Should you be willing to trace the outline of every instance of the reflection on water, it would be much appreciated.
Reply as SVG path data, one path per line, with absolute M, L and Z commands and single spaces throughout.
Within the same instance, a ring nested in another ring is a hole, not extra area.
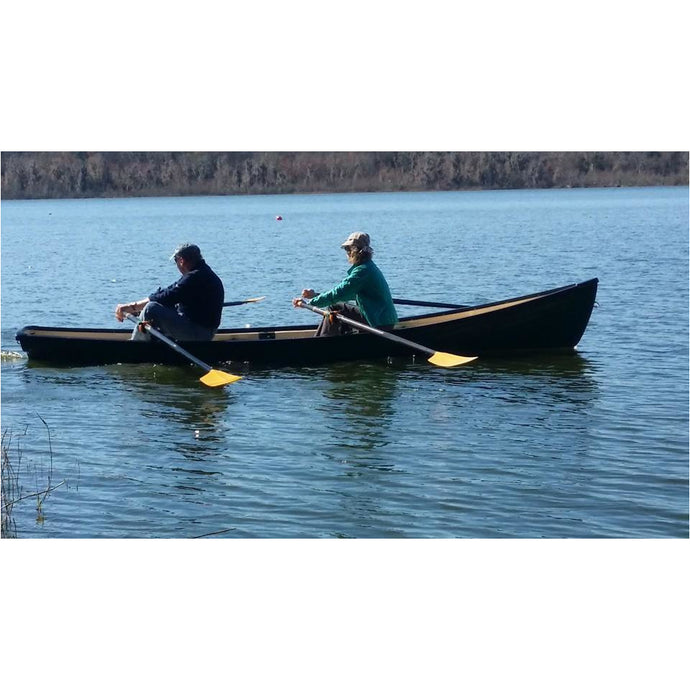
M 478 363 L 464 383 L 452 377 L 445 377 L 445 381 L 462 392 L 455 398 L 465 420 L 473 419 L 477 427 L 483 426 L 483 420 L 475 418 L 475 409 L 484 410 L 488 399 L 492 401 L 492 424 L 506 436 L 504 455 L 524 454 L 534 457 L 544 454 L 550 462 L 566 456 L 570 444 L 574 454 L 585 451 L 590 442 L 600 397 L 596 368 L 584 357 L 572 355 Z M 522 445 L 516 446 L 518 440 Z
M 455 369 L 438 368 L 424 362 L 402 365 L 370 365 L 354 373 L 346 368 L 333 369 L 326 377 L 330 384 L 323 396 L 340 404 L 333 407 L 336 439 L 329 447 L 331 458 L 343 464 L 339 509 L 348 516 L 353 532 L 340 532 L 337 536 L 358 536 L 378 525 L 377 537 L 401 536 L 398 504 L 407 495 L 418 496 L 409 511 L 452 513 L 453 529 L 441 520 L 435 529 L 449 536 L 464 534 L 465 523 L 476 520 L 478 506 L 495 511 L 495 506 L 484 505 L 487 485 L 521 494 L 536 507 L 561 484 L 577 486 L 580 472 L 586 477 L 599 459 L 588 459 L 588 452 L 596 440 L 592 434 L 599 392 L 595 369 L 587 359 L 576 355 L 485 362 Z
M 596 367 L 585 358 L 577 354 L 563 356 L 543 356 L 510 360 L 477 360 L 472 366 L 470 383 L 482 386 L 499 386 L 507 401 L 524 402 L 524 396 L 529 396 L 532 402 L 540 401 L 547 406 L 556 406 L 561 403 L 592 404 L 597 398 L 598 387 Z M 467 381 L 448 377 L 447 382 L 451 384 L 466 385 Z
M 142 404 L 138 405 L 144 418 L 153 424 L 163 422 L 164 426 L 174 425 L 164 432 L 177 439 L 175 448 L 187 459 L 193 461 L 206 460 L 220 452 L 225 442 L 224 423 L 229 407 L 236 403 L 237 398 L 230 386 L 215 388 L 207 387 L 199 382 L 200 370 L 192 367 L 155 366 L 143 364 L 107 367 L 108 373 L 122 384 L 126 393 L 136 396 Z M 197 469 L 184 468 L 184 471 L 211 474 L 216 472 Z
M 108 372 L 122 383 L 128 391 L 134 393 L 143 401 L 159 409 L 159 414 L 165 416 L 169 413 L 170 419 L 186 425 L 213 431 L 228 406 L 236 401 L 231 386 L 211 388 L 204 385 L 198 381 L 202 372 L 198 368 L 142 364 L 111 367 L 107 367 Z M 147 410 L 146 415 L 155 415 L 155 411 Z
M 396 394 L 399 372 L 392 367 L 380 363 L 359 362 L 334 365 L 324 369 L 323 380 L 330 385 L 324 390 L 324 398 L 337 404 L 343 401 L 349 402 L 344 408 L 345 413 L 351 417 L 353 425 L 362 425 L 368 429 L 378 426 L 381 421 L 385 422 L 391 415 L 393 410 L 392 402 Z
M 587 375 L 592 373 L 592 364 L 583 356 L 575 352 L 571 354 L 560 354 L 556 355 L 540 354 L 530 357 L 520 357 L 512 359 L 478 359 L 469 365 L 476 371 L 489 371 L 499 374 L 514 374 L 523 376 L 546 377 L 552 377 L 556 380 L 579 380 L 586 383 Z
M 328 384 L 323 391 L 324 400 L 323 411 L 330 423 L 329 428 L 332 441 L 327 451 L 335 456 L 347 454 L 347 473 L 354 476 L 360 474 L 359 470 L 366 468 L 382 471 L 394 471 L 394 465 L 389 458 L 383 459 L 379 456 L 391 441 L 390 424 L 395 414 L 395 402 L 398 391 L 400 371 L 384 363 L 364 363 L 360 362 L 335 365 L 324 370 L 323 380 Z

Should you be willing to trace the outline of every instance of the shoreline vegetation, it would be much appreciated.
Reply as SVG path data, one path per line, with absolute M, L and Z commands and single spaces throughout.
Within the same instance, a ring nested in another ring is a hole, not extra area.
M 53 454 L 50 427 L 42 417 L 36 414 L 47 430 L 49 465 L 46 480 L 42 479 L 46 471 L 41 462 L 40 467 L 34 462 L 24 461 L 21 441 L 27 434 L 28 424 L 22 432 L 16 433 L 9 428 L 3 429 L 1 437 L 1 453 L 2 457 L 1 470 L 0 526 L 0 539 L 14 538 L 18 536 L 16 523 L 13 517 L 13 506 L 28 499 L 36 498 L 36 522 L 42 525 L 44 521 L 43 505 L 46 499 L 54 490 L 66 484 L 66 479 L 53 485 Z M 35 482 L 36 490 L 30 493 L 24 492 L 23 481 Z M 47 481 L 45 488 L 38 487 Z
M 431 191 L 688 185 L 688 152 L 1 152 L 1 194 L 3 200 L 164 196 L 416 191 Z

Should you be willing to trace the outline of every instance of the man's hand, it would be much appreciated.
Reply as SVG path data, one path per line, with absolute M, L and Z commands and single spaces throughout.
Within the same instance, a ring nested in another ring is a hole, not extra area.
M 133 302 L 135 303 L 119 304 L 117 305 L 115 311 L 115 316 L 118 321 L 123 322 L 125 314 L 129 313 L 137 315 L 141 312 L 140 302 Z
M 125 317 L 125 313 L 131 313 L 129 306 L 131 305 L 123 304 L 117 304 L 115 311 L 115 317 L 119 322 L 123 322 Z

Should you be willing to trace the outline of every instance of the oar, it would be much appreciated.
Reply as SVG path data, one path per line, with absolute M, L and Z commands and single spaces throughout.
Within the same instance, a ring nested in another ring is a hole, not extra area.
M 260 296 L 262 297 L 251 298 L 243 300 L 237 301 L 224 302 L 222 306 L 225 307 L 242 305 L 242 304 L 259 302 L 265 299 L 265 296 Z
M 469 305 L 461 305 L 449 303 L 422 301 L 413 300 L 397 298 L 393 298 L 394 304 L 416 306 L 431 307 L 457 309 L 463 309 L 470 308 Z
M 207 364 L 198 359 L 179 345 L 146 322 L 141 322 L 145 329 L 152 335 L 159 339 L 179 353 L 206 371 L 207 373 L 199 379 L 201 382 L 210 387 L 218 387 L 233 383 L 242 378 L 242 377 L 222 371 L 213 369 Z M 127 318 L 135 323 L 140 324 L 139 320 L 133 314 L 124 314 Z
M 326 317 L 332 314 L 342 321 L 352 326 L 357 329 L 369 332 L 395 342 L 431 355 L 427 360 L 432 364 L 443 367 L 453 367 L 465 364 L 477 359 L 477 357 L 472 357 L 460 356 L 443 352 L 438 352 L 424 346 L 405 339 L 389 332 L 383 331 L 341 315 L 336 312 L 328 312 L 311 305 L 302 299 L 300 306 Z

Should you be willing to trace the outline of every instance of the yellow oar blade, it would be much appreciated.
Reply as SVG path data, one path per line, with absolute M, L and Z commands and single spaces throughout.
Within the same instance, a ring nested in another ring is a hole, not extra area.
M 242 377 L 218 370 L 211 370 L 199 379 L 201 382 L 210 387 L 218 387 L 233 383 L 241 379 Z
M 253 303 L 261 301 L 265 299 L 265 296 L 260 296 L 262 297 L 251 298 L 244 301 L 248 303 Z
M 427 360 L 431 363 L 441 367 L 453 367 L 462 365 L 474 361 L 478 357 L 471 357 L 459 356 L 443 352 L 436 352 Z

